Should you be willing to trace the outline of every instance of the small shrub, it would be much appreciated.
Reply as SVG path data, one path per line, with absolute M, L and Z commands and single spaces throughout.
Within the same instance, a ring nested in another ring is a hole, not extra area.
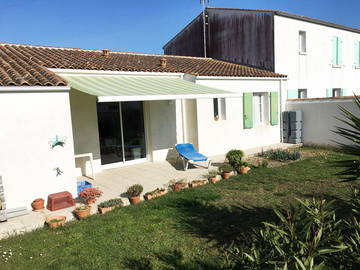
M 130 186 L 127 191 L 126 194 L 126 195 L 131 198 L 132 197 L 136 197 L 140 195 L 143 191 L 143 186 L 138 184 L 137 184 Z
M 221 172 L 225 172 L 229 173 L 233 171 L 234 171 L 234 167 L 229 164 L 225 163 L 226 164 L 221 164 L 223 165 L 219 166 L 219 171 Z
M 75 210 L 80 211 L 86 210 L 90 207 L 87 205 L 81 205 L 77 207 L 76 206 Z
M 295 150 L 289 151 L 291 150 L 276 149 L 273 149 L 266 151 L 259 154 L 259 156 L 267 158 L 271 160 L 282 161 L 284 161 L 297 160 L 301 158 L 301 155 L 299 151 Z
M 258 166 L 258 168 L 267 168 L 269 164 L 267 160 L 261 160 L 263 161 L 259 161 Z
M 238 150 L 234 149 L 232 150 L 231 150 L 226 154 L 226 158 L 231 166 L 235 169 L 237 170 L 242 164 L 241 165 L 243 156 L 244 158 L 244 152 L 242 150 Z
M 220 173 L 216 170 L 212 170 L 210 171 L 206 174 L 203 175 L 203 177 L 207 179 L 211 177 L 215 177 Z
M 102 202 L 97 206 L 101 208 L 106 208 L 116 206 L 121 206 L 123 205 L 123 201 L 119 198 L 115 199 L 112 199 Z

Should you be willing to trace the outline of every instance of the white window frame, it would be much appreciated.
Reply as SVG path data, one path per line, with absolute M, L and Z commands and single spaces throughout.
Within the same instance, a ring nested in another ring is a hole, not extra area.
M 298 89 L 298 97 L 299 99 L 303 99 L 307 98 L 307 89 L 303 88 L 304 89 Z
M 299 33 L 299 54 L 306 54 L 307 52 L 307 38 L 306 31 L 304 31 L 300 30 Z
M 226 98 L 213 98 L 213 113 L 214 119 L 215 121 L 222 120 L 226 120 Z M 215 109 L 215 105 L 217 105 L 217 114 L 215 110 Z
M 265 100 L 265 94 L 263 93 L 253 93 L 253 125 L 256 126 L 265 125 L 266 121 L 265 120 L 265 108 L 264 104 Z M 255 105 L 259 105 L 259 115 L 260 120 L 259 122 L 255 122 L 256 107 Z M 259 104 L 255 104 L 256 97 L 260 97 L 259 100 L 260 101 Z

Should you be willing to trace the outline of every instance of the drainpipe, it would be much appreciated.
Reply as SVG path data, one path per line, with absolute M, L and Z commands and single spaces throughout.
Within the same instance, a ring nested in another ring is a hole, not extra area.
M 282 110 L 283 110 L 282 106 L 282 102 L 283 86 L 283 79 L 280 79 L 280 96 L 279 94 L 280 98 L 280 137 L 281 135 L 280 140 L 281 144 L 283 141 L 283 121 Z

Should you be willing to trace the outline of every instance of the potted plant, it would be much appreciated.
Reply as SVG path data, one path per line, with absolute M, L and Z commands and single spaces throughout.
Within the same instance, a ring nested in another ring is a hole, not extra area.
M 137 204 L 140 202 L 140 195 L 143 191 L 143 186 L 138 184 L 136 184 L 134 185 L 129 187 L 126 193 L 129 198 L 129 200 L 132 205 Z
M 85 200 L 88 205 L 91 204 L 95 203 L 97 198 L 101 196 L 103 192 L 98 189 L 93 187 L 90 188 L 86 188 L 81 191 L 80 191 L 79 195 L 80 197 L 85 199 Z
M 191 182 L 190 181 L 189 186 L 193 188 L 199 186 L 204 185 L 208 183 L 208 180 L 195 180 Z
M 40 198 L 36 199 L 31 203 L 31 205 L 33 209 L 33 211 L 39 211 L 44 209 L 44 199 Z
M 89 216 L 90 215 L 90 211 L 91 207 L 88 205 L 82 205 L 77 207 L 76 207 L 74 211 L 74 213 L 79 219 L 83 219 Z
M 178 180 L 171 180 L 170 183 L 170 187 L 171 187 L 173 191 L 178 192 L 185 188 L 187 184 L 185 179 L 182 179 Z
M 251 168 L 249 167 L 249 163 L 245 162 L 242 162 L 240 166 L 238 171 L 240 175 L 241 174 L 247 174 L 248 172 Z
M 233 168 L 230 164 L 224 163 L 226 164 L 224 164 L 219 167 L 219 171 L 221 172 L 221 175 L 223 179 L 229 179 L 233 174 L 234 169 Z
M 53 216 L 46 219 L 46 224 L 52 229 L 54 229 L 60 226 L 63 226 L 65 224 L 66 220 L 66 216 Z
M 150 200 L 154 198 L 159 197 L 166 194 L 167 193 L 165 189 L 160 189 L 158 188 L 150 192 L 145 193 L 144 195 L 144 199 L 146 200 Z
M 208 174 L 205 174 L 204 177 L 208 179 L 210 183 L 215 183 L 221 180 L 216 176 L 218 175 L 218 171 L 214 170 L 211 171 L 209 171 Z
M 112 199 L 102 202 L 99 204 L 98 205 L 98 209 L 101 214 L 104 214 L 112 210 L 116 207 L 119 207 L 123 205 L 123 201 L 119 198 L 115 199 Z
M 239 170 L 240 166 L 242 166 L 242 158 L 244 157 L 244 153 L 242 150 L 234 149 L 232 150 L 230 150 L 226 155 L 226 159 L 227 159 L 229 163 L 234 169 Z

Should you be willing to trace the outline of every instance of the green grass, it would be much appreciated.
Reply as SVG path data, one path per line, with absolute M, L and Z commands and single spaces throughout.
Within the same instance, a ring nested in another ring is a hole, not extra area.
M 98 215 L 90 217 L 85 220 L 71 222 L 64 227 L 53 231 L 46 227 L 27 234 L 9 238 L 0 242 L 0 269 L 181 269 L 218 269 L 222 267 L 224 252 L 221 250 L 241 233 L 245 233 L 257 226 L 261 226 L 261 222 L 273 220 L 274 216 L 272 209 L 276 205 L 286 207 L 295 202 L 294 197 L 303 198 L 318 196 L 336 200 L 340 209 L 346 209 L 346 197 L 350 187 L 358 184 L 341 182 L 335 174 L 339 169 L 332 166 L 330 162 L 349 158 L 340 153 L 315 150 L 324 154 L 275 168 L 252 169 L 249 174 L 236 176 L 218 183 L 185 190 L 178 193 L 171 193 L 157 199 L 145 202 L 135 206 L 119 208 L 105 215 Z M 345 215 L 347 211 L 340 211 Z M 8 256 L 11 249 L 12 256 Z

